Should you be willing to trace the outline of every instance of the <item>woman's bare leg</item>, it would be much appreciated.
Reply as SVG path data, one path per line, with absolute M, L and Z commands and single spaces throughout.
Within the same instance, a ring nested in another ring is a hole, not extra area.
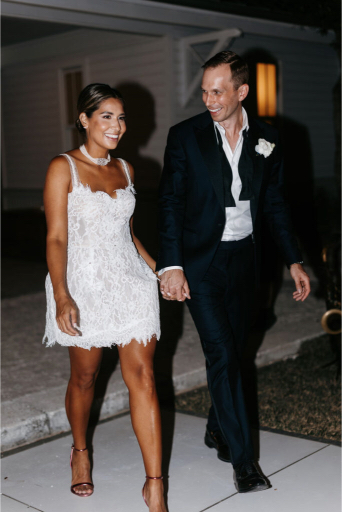
M 153 367 L 153 363 L 156 341 L 155 337 L 145 346 L 132 339 L 130 344 L 123 347 L 118 347 L 122 374 L 129 391 L 130 408 L 133 428 L 138 440 L 144 463 L 146 475 L 153 477 L 161 477 L 162 447 L 160 410 L 156 391 Z M 146 480 L 145 494 L 149 507 L 150 512 L 166 512 L 163 493 L 163 485 L 162 480 Z
M 76 347 L 69 347 L 69 352 L 71 367 L 71 373 L 66 395 L 65 403 L 67 416 L 71 426 L 75 448 L 80 449 L 86 448 L 86 433 L 88 425 L 91 407 L 93 400 L 95 383 L 100 367 L 102 356 L 102 348 L 93 348 L 89 350 Z M 73 451 L 72 478 L 72 485 L 80 482 L 91 482 L 89 455 L 87 451 L 83 452 Z M 75 487 L 75 491 L 79 494 L 89 494 L 92 489 L 88 486 Z

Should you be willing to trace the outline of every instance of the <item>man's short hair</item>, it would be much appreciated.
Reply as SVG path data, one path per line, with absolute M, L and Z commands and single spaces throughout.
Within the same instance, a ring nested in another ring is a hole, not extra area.
M 249 77 L 249 72 L 247 63 L 240 56 L 235 53 L 231 51 L 221 51 L 204 63 L 205 64 L 201 67 L 205 70 L 209 68 L 215 68 L 223 64 L 229 64 L 230 66 L 232 77 L 232 81 L 235 89 L 237 89 L 242 85 L 248 83 Z

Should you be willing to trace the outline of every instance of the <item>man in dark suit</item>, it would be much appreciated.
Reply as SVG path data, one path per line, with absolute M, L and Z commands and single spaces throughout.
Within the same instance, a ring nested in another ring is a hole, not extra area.
M 292 231 L 288 209 L 282 194 L 283 162 L 278 133 L 273 127 L 259 120 L 249 119 L 241 103 L 248 94 L 248 67 L 241 57 L 227 50 L 218 54 L 205 63 L 202 84 L 202 95 L 207 111 L 170 128 L 160 188 L 160 249 L 157 264 L 164 299 L 186 301 L 198 331 L 206 361 L 208 386 L 212 402 L 205 437 L 206 446 L 217 448 L 219 459 L 233 463 L 235 485 L 239 493 L 267 489 L 270 485 L 255 463 L 250 431 L 243 396 L 240 371 L 241 355 L 248 336 L 259 266 L 260 228 L 262 216 L 266 217 L 273 236 L 284 257 L 296 286 L 293 299 L 304 302 L 310 291 L 309 279 L 302 266 L 302 258 Z

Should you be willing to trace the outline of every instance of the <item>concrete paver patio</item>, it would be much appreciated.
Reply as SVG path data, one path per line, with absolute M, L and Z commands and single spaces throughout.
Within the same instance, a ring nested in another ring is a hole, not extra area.
M 267 432 L 260 432 L 260 464 L 264 472 L 270 479 L 273 488 L 266 491 L 248 494 L 237 494 L 233 482 L 232 465 L 218 461 L 215 450 L 210 450 L 202 443 L 206 421 L 201 418 L 178 413 L 163 412 L 165 460 L 164 474 L 169 476 L 168 504 L 170 512 L 229 512 L 290 512 L 341 512 L 341 451 L 339 447 L 304 439 Z M 2 461 L 2 512 L 20 512 L 37 510 L 43 512 L 135 512 L 147 510 L 141 498 L 141 490 L 144 480 L 144 471 L 139 448 L 131 426 L 129 415 L 125 415 L 98 425 L 93 438 L 95 491 L 92 497 L 82 500 L 70 493 L 70 471 L 68 460 L 71 441 L 70 435 L 36 446 L 6 457 Z

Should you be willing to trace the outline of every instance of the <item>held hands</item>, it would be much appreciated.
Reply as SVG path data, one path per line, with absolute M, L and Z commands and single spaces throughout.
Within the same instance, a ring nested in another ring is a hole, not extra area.
M 174 269 L 164 272 L 160 277 L 160 290 L 162 295 L 164 299 L 169 300 L 175 300 L 183 302 L 186 298 L 190 300 L 190 292 L 188 284 L 183 271 L 179 269 Z
M 295 263 L 290 266 L 290 273 L 295 282 L 296 290 L 293 294 L 293 298 L 297 301 L 304 301 L 308 296 L 311 290 L 310 285 L 310 279 L 304 270 L 301 264 Z
M 56 318 L 57 324 L 60 330 L 65 333 L 72 336 L 78 336 L 81 334 L 74 327 L 78 328 L 77 323 L 78 311 L 76 306 L 74 302 L 69 296 L 64 296 L 56 299 Z

